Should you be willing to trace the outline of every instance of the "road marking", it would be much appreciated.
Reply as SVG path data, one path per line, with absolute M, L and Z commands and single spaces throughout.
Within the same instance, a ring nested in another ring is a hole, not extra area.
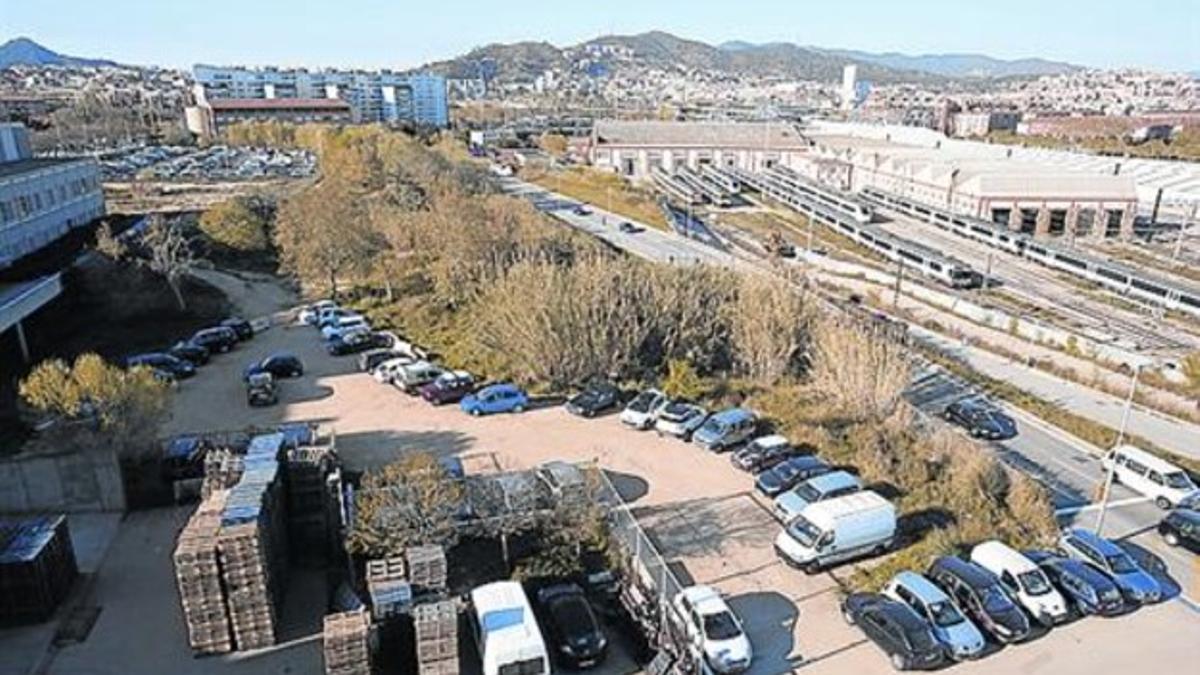
M 1103 504 L 1093 503 L 1088 504 L 1061 508 L 1055 510 L 1055 516 L 1072 515 L 1100 509 Z M 1124 506 L 1146 503 L 1152 499 L 1144 496 L 1112 501 L 1108 503 L 1109 508 L 1114 508 Z

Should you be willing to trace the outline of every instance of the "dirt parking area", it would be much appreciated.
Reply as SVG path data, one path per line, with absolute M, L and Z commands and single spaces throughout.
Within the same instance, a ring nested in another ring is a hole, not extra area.
M 452 406 L 436 408 L 354 371 L 355 358 L 326 356 L 314 328 L 276 325 L 230 354 L 217 357 L 193 379 L 181 383 L 167 433 L 228 429 L 298 420 L 316 420 L 335 429 L 340 456 L 351 469 L 370 469 L 413 450 L 461 456 L 470 472 L 526 468 L 550 459 L 595 460 L 605 469 L 682 581 L 715 585 L 723 591 L 746 624 L 757 655 L 751 675 L 770 675 L 791 671 L 838 674 L 891 672 L 882 655 L 839 618 L 837 572 L 810 576 L 780 564 L 771 546 L 779 525 L 751 494 L 752 478 L 731 467 L 726 457 L 703 452 L 691 445 L 625 429 L 613 415 L 590 421 L 574 417 L 553 404 L 518 415 L 471 418 Z M 291 625 L 288 644 L 259 654 L 219 659 L 192 659 L 186 646 L 169 557 L 174 538 L 190 509 L 180 508 L 132 515 L 124 522 L 101 572 L 97 593 L 105 607 L 88 641 L 62 650 L 49 672 L 62 674 L 200 672 L 308 673 L 320 668 L 319 643 L 315 626 Z M 1161 673 L 1190 672 L 1200 631 L 1196 613 L 1174 601 L 1115 620 L 1087 620 L 1063 627 L 1029 644 L 1008 648 L 984 660 L 954 667 L 955 672 L 1093 674 L 1154 665 Z M 253 410 L 247 406 L 240 373 L 247 363 L 278 351 L 291 351 L 304 359 L 306 375 L 282 382 L 281 404 Z M 324 602 L 323 584 L 316 580 L 309 588 L 291 586 L 289 603 Z M 319 609 L 303 608 L 295 616 L 319 615 Z

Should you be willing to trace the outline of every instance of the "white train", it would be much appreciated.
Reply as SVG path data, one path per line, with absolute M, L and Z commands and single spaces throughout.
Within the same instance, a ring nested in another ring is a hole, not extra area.
M 651 174 L 653 182 L 663 193 L 681 203 L 695 205 L 704 203 L 704 196 L 700 192 L 660 167 L 655 167 Z
M 707 164 L 701 166 L 700 171 L 701 176 L 722 188 L 727 192 L 733 194 L 739 193 L 742 188 L 739 180 L 731 173 L 714 165 Z
M 722 207 L 730 206 L 733 202 L 732 194 L 713 182 L 685 167 L 678 170 L 674 176 L 677 180 L 700 193 L 711 204 Z
M 873 208 L 869 203 L 851 196 L 845 195 L 837 191 L 817 184 L 791 170 L 784 167 L 775 167 L 768 172 L 769 175 L 792 188 L 829 207 L 847 214 L 857 222 L 863 224 L 869 224 L 873 219 Z
M 1165 279 L 1106 259 L 1038 240 L 983 220 L 956 214 L 873 188 L 866 188 L 862 194 L 884 206 L 930 222 L 957 235 L 984 243 L 990 246 L 1091 281 L 1121 295 L 1133 297 L 1170 310 L 1182 311 L 1194 316 L 1200 316 L 1200 289 L 1187 287 L 1178 281 Z
M 760 192 L 799 211 L 815 221 L 827 226 L 887 259 L 902 265 L 906 275 L 915 272 L 955 289 L 965 289 L 977 287 L 982 284 L 982 276 L 968 265 L 923 246 L 901 239 L 869 225 L 861 223 L 844 212 L 830 207 L 806 193 L 794 189 L 789 183 L 774 176 L 760 176 L 755 179 Z

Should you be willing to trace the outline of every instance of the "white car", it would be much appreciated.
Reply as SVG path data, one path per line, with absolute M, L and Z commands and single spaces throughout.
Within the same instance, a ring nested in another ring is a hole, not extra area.
M 396 357 L 383 362 L 376 366 L 372 373 L 372 375 L 377 382 L 381 384 L 391 384 L 403 367 L 413 363 L 417 360 L 409 357 Z
M 707 412 L 703 407 L 682 401 L 677 401 L 669 404 L 660 412 L 654 426 L 656 431 L 660 435 L 667 435 L 689 441 L 694 431 L 700 427 L 708 416 Z
M 1043 625 L 1049 626 L 1069 619 L 1068 607 L 1065 599 L 1054 587 L 1042 569 L 1031 560 L 1002 542 L 993 540 L 978 544 L 971 551 L 970 560 L 997 576 L 1008 592 L 1024 607 L 1027 612 Z
M 753 659 L 752 645 L 739 619 L 716 590 L 708 586 L 690 586 L 676 595 L 673 602 L 675 610 L 683 624 L 695 656 L 702 656 L 711 670 L 722 675 L 731 675 L 748 670 Z
M 359 331 L 369 331 L 370 327 L 364 316 L 358 315 L 340 317 L 333 322 L 327 325 L 321 329 L 323 339 L 327 341 L 333 340 L 336 337 L 344 337 L 352 332 Z
M 655 389 L 647 389 L 639 394 L 626 405 L 619 418 L 622 423 L 635 429 L 646 430 L 653 427 L 661 411 L 669 405 L 670 400 L 664 393 Z
M 855 493 L 861 490 L 863 485 L 857 477 L 845 471 L 833 471 L 815 477 L 803 482 L 775 498 L 773 505 L 774 514 L 784 524 L 789 523 L 811 504 Z
M 308 325 L 317 325 L 320 314 L 323 310 L 337 308 L 337 304 L 330 300 L 321 300 L 304 308 L 299 312 L 298 319 L 301 324 Z
M 1101 461 L 1105 471 L 1113 471 L 1113 480 L 1145 496 L 1152 498 L 1157 506 L 1165 510 L 1198 497 L 1200 491 L 1185 470 L 1144 450 L 1131 445 L 1122 445 L 1109 452 Z

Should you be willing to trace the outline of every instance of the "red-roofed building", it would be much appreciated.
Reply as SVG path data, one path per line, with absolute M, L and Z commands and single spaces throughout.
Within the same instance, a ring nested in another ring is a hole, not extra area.
M 352 111 L 348 102 L 338 98 L 294 98 L 234 99 L 228 98 L 202 101 L 186 109 L 185 114 L 188 129 L 194 133 L 205 136 L 217 136 L 225 125 L 241 122 L 271 120 L 294 123 L 351 123 Z

